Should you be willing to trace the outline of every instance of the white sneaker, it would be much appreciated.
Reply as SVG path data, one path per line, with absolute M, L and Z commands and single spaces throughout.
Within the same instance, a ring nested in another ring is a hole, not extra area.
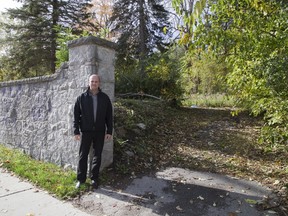
M 78 181 L 75 186 L 75 189 L 79 189 L 81 185 L 81 183 L 82 182 Z

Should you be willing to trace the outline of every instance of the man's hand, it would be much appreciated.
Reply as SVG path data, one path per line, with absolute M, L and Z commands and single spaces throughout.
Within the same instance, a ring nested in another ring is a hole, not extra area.
M 112 139 L 112 135 L 110 134 L 106 134 L 105 136 L 105 140 L 109 140 Z
M 76 141 L 80 141 L 80 135 L 75 135 L 74 138 Z

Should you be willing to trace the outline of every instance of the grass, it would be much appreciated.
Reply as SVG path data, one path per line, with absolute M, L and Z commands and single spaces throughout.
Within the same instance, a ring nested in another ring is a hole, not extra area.
M 54 164 L 35 160 L 18 150 L 14 149 L 10 149 L 0 144 L 0 166 L 7 169 L 11 171 L 21 178 L 28 179 L 32 183 L 37 186 L 55 195 L 61 199 L 65 199 L 69 198 L 74 197 L 79 194 L 80 190 L 84 190 L 87 188 L 83 187 L 77 190 L 75 188 L 75 183 L 76 175 L 74 171 L 70 170 L 66 170 Z
M 182 102 L 184 106 L 189 107 L 234 107 L 235 105 L 233 99 L 224 94 L 213 94 L 209 95 L 199 94 L 193 94 Z

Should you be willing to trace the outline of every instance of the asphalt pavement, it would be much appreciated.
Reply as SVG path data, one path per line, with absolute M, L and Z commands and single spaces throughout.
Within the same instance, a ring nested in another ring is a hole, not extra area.
M 129 181 L 126 185 L 121 188 L 115 188 L 103 185 L 100 185 L 99 189 L 90 192 L 72 201 L 64 202 L 50 195 L 46 192 L 34 186 L 28 182 L 21 180 L 14 175 L 0 168 L 0 215 L 7 216 L 69 216 L 86 216 L 90 215 L 105 216 L 122 216 L 126 215 L 153 216 L 159 215 L 168 216 L 202 216 L 262 216 L 279 215 L 273 208 L 277 201 L 277 197 L 267 188 L 254 181 L 248 181 L 211 173 L 199 172 L 178 168 L 169 168 L 148 176 L 136 176 Z

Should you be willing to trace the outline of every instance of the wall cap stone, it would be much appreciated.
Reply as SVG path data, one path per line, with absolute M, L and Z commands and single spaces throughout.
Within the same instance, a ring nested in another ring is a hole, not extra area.
M 42 76 L 35 77 L 23 79 L 15 80 L 0 82 L 0 88 L 3 87 L 13 86 L 17 85 L 26 84 L 34 83 L 45 82 L 51 81 L 57 79 L 57 78 L 63 70 L 68 69 L 68 64 L 66 61 L 64 64 L 63 62 L 61 66 L 59 69 L 58 68 L 54 74 Z
M 67 44 L 69 49 L 78 46 L 90 44 L 94 44 L 108 48 L 116 50 L 117 46 L 117 44 L 113 42 L 103 39 L 93 36 L 89 36 L 87 37 L 83 37 L 72 41 L 68 41 L 68 43 Z

